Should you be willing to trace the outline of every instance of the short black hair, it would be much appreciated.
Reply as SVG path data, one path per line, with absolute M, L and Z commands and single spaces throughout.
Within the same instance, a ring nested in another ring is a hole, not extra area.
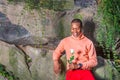
M 82 21 L 79 19 L 74 19 L 70 22 L 73 23 L 80 23 L 80 28 L 82 28 Z

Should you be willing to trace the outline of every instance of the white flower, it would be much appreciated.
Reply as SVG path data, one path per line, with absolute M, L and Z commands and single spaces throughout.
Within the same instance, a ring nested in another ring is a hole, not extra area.
M 70 51 L 73 55 L 74 52 L 74 49 L 70 49 Z

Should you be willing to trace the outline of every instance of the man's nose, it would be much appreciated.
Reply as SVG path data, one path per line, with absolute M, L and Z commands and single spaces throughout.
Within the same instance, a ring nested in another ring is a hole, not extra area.
M 74 29 L 73 32 L 77 32 L 77 29 Z

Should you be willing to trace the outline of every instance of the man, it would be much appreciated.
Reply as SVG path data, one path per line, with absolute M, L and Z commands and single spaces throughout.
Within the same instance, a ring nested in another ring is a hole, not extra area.
M 66 54 L 66 58 L 68 62 L 67 63 L 67 69 L 66 76 L 66 80 L 95 80 L 91 72 L 91 69 L 97 65 L 97 61 L 96 52 L 93 44 L 91 40 L 90 40 L 86 37 L 83 35 L 82 30 L 82 21 L 79 19 L 73 19 L 71 23 L 71 31 L 72 35 L 68 37 L 67 37 L 62 40 L 61 41 L 55 50 L 53 54 L 54 70 L 55 74 L 61 73 L 60 72 L 60 67 L 59 60 L 62 55 L 62 53 L 65 49 Z

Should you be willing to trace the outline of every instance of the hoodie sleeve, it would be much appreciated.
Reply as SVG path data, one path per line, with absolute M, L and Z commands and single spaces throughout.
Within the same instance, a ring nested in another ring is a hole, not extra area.
M 91 44 L 87 46 L 88 52 L 88 54 L 89 60 L 83 63 L 81 64 L 83 64 L 82 69 L 90 69 L 94 67 L 98 64 L 97 60 L 96 51 L 94 46 L 92 42 Z
M 62 39 L 53 53 L 53 60 L 59 60 L 60 56 L 61 58 L 62 53 L 64 50 L 64 43 Z

